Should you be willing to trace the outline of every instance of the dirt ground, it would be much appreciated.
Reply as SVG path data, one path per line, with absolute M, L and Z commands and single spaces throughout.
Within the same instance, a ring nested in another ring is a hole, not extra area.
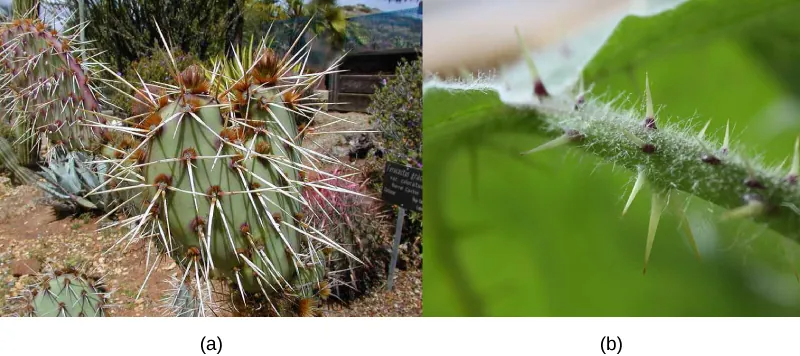
M 163 261 L 154 269 L 139 298 L 136 298 L 147 273 L 146 264 L 146 246 L 131 245 L 124 251 L 119 246 L 112 248 L 122 234 L 110 229 L 97 232 L 99 225 L 96 218 L 85 216 L 58 220 L 50 207 L 44 204 L 42 193 L 33 186 L 11 186 L 8 178 L 0 177 L 0 307 L 10 297 L 15 296 L 25 285 L 25 277 L 19 278 L 14 275 L 25 274 L 41 269 L 43 265 L 52 264 L 56 266 L 88 264 L 92 271 L 104 276 L 107 284 L 112 290 L 109 316 L 164 316 L 161 301 L 169 287 L 168 280 L 180 272 L 173 261 Z M 422 273 L 418 270 L 400 271 L 395 275 L 394 290 L 389 293 L 379 286 L 346 309 L 326 309 L 325 316 L 422 316 Z M 353 123 L 362 130 L 367 129 L 367 115 L 355 113 L 334 113 L 349 122 L 339 122 L 327 117 L 318 117 L 315 132 L 306 139 L 306 146 L 329 148 L 346 144 L 341 133 L 326 133 L 353 127 Z

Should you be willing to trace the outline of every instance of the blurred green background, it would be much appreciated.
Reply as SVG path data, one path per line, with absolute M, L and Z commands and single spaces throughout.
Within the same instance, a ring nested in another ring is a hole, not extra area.
M 703 259 L 697 260 L 674 214 L 664 214 L 658 229 L 646 276 L 642 274 L 650 201 L 646 186 L 623 219 L 620 215 L 635 175 L 575 149 L 562 148 L 520 158 L 518 153 L 543 143 L 547 139 L 530 133 L 484 130 L 472 135 L 455 126 L 446 136 L 426 137 L 424 191 L 428 257 L 424 269 L 424 316 L 800 316 L 800 284 L 794 274 L 800 259 L 800 245 L 751 222 L 719 222 L 720 208 L 692 198 L 687 212 Z M 643 94 L 645 73 L 649 73 L 652 92 L 661 121 L 691 121 L 697 132 L 709 118 L 713 120 L 708 131 L 721 142 L 726 120 L 731 120 L 733 149 L 746 147 L 750 155 L 758 154 L 777 165 L 790 155 L 800 128 L 800 1 L 726 0 L 692 0 L 673 11 L 652 18 L 626 18 L 584 72 L 587 82 L 595 83 L 594 93 L 632 93 L 634 102 Z M 424 102 L 425 127 L 472 110 L 483 103 L 466 99 L 458 105 L 437 108 L 435 100 Z

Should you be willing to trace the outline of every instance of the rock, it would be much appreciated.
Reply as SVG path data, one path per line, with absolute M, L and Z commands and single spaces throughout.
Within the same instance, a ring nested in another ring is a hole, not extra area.
M 331 155 L 332 155 L 337 158 L 341 158 L 349 155 L 350 149 L 348 146 L 342 146 L 336 145 L 338 146 L 333 146 L 331 149 Z
M 348 157 L 352 159 L 361 159 L 366 158 L 368 154 L 375 146 L 374 141 L 372 136 L 366 133 L 362 133 L 349 141 L 350 145 L 350 149 L 348 153 Z
M 34 259 L 30 259 L 17 260 L 13 261 L 10 265 L 10 269 L 13 277 L 19 277 L 26 275 L 35 274 L 39 272 L 41 268 L 40 262 Z

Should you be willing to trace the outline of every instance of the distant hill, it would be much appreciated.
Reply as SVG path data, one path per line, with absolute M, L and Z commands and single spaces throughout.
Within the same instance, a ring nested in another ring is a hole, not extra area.
M 372 8 L 364 4 L 358 4 L 356 5 L 349 5 L 341 6 L 345 13 L 345 16 L 349 18 L 350 17 L 379 13 L 382 11 L 377 8 Z

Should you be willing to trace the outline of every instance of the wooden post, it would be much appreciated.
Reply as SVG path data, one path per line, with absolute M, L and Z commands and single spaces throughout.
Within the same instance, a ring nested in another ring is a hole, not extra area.
M 391 291 L 393 287 L 393 281 L 395 270 L 396 265 L 399 252 L 399 246 L 402 234 L 402 229 L 404 221 L 405 215 L 405 209 L 400 206 L 398 213 L 393 243 L 393 247 L 391 255 L 391 259 L 389 268 L 388 272 L 387 289 L 389 291 Z

